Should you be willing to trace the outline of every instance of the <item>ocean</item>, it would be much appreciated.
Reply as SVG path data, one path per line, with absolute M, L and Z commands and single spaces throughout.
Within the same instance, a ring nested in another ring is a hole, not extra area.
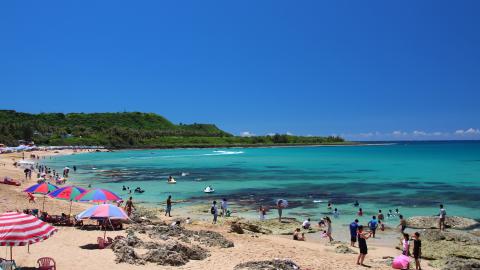
M 315 220 L 331 213 L 326 209 L 329 200 L 340 213 L 339 221 L 346 223 L 354 218 L 359 208 L 352 205 L 357 200 L 363 209 L 365 222 L 380 209 L 385 213 L 396 208 L 407 217 L 417 215 L 437 215 L 440 202 L 444 204 L 448 214 L 480 219 L 480 141 L 453 141 L 449 142 L 397 142 L 374 145 L 350 146 L 205 149 L 144 150 L 127 150 L 111 152 L 100 152 L 53 157 L 42 162 L 60 171 L 65 166 L 78 168 L 76 173 L 71 173 L 70 182 L 80 185 L 107 188 L 126 198 L 128 194 L 121 189 L 124 185 L 133 189 L 140 186 L 146 192 L 142 194 L 132 194 L 135 201 L 153 205 L 163 203 L 170 194 L 174 200 L 185 200 L 174 208 L 204 203 L 207 210 L 212 200 L 226 198 L 237 208 L 245 209 L 239 215 L 255 216 L 259 205 L 274 206 L 276 199 L 286 199 L 289 203 L 286 214 L 300 219 L 311 217 Z M 215 189 L 215 193 L 207 194 L 202 191 L 208 184 Z M 166 183 L 168 176 L 173 176 L 178 182 L 174 185 Z M 271 218 L 276 212 L 270 212 Z

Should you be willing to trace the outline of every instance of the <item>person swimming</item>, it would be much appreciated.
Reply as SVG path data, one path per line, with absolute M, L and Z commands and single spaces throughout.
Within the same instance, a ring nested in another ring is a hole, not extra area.
M 122 189 L 122 191 L 126 191 L 127 189 L 123 184 Z
M 355 200 L 354 205 L 353 203 L 354 207 L 358 207 L 359 205 L 359 204 L 358 200 Z

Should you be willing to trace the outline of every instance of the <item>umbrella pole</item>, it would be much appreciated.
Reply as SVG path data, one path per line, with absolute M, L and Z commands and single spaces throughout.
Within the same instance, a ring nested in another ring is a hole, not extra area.
M 44 212 L 45 198 L 46 197 L 44 194 L 44 197 L 42 207 L 42 212 Z
M 72 206 L 73 201 L 71 199 L 70 201 L 70 205 L 69 216 L 70 218 Z
M 13 248 L 14 247 L 10 246 L 10 260 L 13 260 L 13 256 L 12 252 Z

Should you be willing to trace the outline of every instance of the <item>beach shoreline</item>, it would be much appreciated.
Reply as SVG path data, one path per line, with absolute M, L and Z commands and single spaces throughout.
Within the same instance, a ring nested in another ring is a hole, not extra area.
M 240 235 L 229 233 L 230 221 L 219 217 L 219 225 L 213 225 L 207 220 L 212 217 L 207 214 L 205 219 L 196 219 L 189 227 L 196 230 L 212 230 L 220 233 L 235 243 L 235 247 L 227 251 L 214 248 L 210 250 L 212 257 L 202 261 L 192 261 L 184 266 L 176 267 L 154 266 L 157 269 L 206 269 L 213 265 L 218 269 L 231 269 L 238 263 L 254 260 L 269 260 L 277 258 L 287 258 L 296 262 L 304 269 L 364 269 L 355 264 L 356 255 L 335 253 L 335 245 L 331 245 L 317 234 L 307 234 L 307 242 L 293 241 L 289 235 L 272 235 L 244 234 Z M 24 266 L 34 266 L 37 258 L 49 255 L 57 260 L 59 267 L 73 269 L 83 269 L 95 261 L 96 268 L 112 267 L 116 269 L 149 269 L 154 265 L 134 266 L 126 264 L 116 264 L 111 250 L 84 250 L 79 246 L 95 243 L 95 238 L 99 235 L 99 231 L 81 231 L 67 227 L 59 227 L 59 232 L 50 239 L 32 246 L 29 254 L 25 248 L 16 248 L 14 254 L 18 264 Z M 30 185 L 36 182 L 32 180 L 23 180 L 20 187 L 1 185 L 0 194 L 0 212 L 16 210 L 21 211 L 28 208 L 39 207 L 39 202 L 35 205 L 29 203 L 22 190 Z M 395 249 L 395 243 L 389 246 L 373 240 L 368 243 L 372 252 L 367 257 L 366 262 L 374 269 L 390 269 L 391 267 L 385 264 L 385 258 L 397 256 L 400 252 Z M 24 179 L 22 170 L 13 166 L 13 162 L 22 158 L 22 153 L 0 154 L 0 177 L 8 176 L 17 179 Z M 47 198 L 44 210 L 52 214 L 58 214 L 68 211 L 69 203 L 65 201 L 61 201 Z M 162 216 L 163 207 L 153 207 L 152 210 L 158 213 L 162 221 L 171 222 L 179 218 L 184 219 L 188 212 L 174 208 L 174 214 L 172 218 Z M 72 150 L 59 150 L 50 152 L 40 151 L 28 152 L 46 158 L 57 155 L 81 154 Z M 91 204 L 79 203 L 73 203 L 72 212 L 77 213 L 87 208 Z M 69 258 L 80 255 L 85 259 L 73 267 L 69 267 Z M 348 235 L 348 228 L 344 227 L 341 234 Z M 425 262 L 423 269 L 432 269 Z M 125 231 L 121 231 L 114 234 L 124 235 Z M 228 261 L 228 263 L 219 263 L 219 261 Z

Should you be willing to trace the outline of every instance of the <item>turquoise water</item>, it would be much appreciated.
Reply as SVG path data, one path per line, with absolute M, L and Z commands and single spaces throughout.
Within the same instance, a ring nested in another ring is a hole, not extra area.
M 129 196 L 121 190 L 123 184 L 132 188 L 139 186 L 147 191 L 141 195 L 133 194 L 135 200 L 153 204 L 165 201 L 167 195 L 171 194 L 175 200 L 183 199 L 188 201 L 183 205 L 201 202 L 208 204 L 211 200 L 226 197 L 234 204 L 251 209 L 250 214 L 260 205 L 273 205 L 278 197 L 289 200 L 288 214 L 300 218 L 308 216 L 316 218 L 328 214 L 325 201 L 332 201 L 341 213 L 340 219 L 345 222 L 354 217 L 357 210 L 352 204 L 357 199 L 365 212 L 364 219 L 382 209 L 385 214 L 388 209 L 398 208 L 405 216 L 418 215 L 437 215 L 439 202 L 445 204 L 448 214 L 480 219 L 480 142 L 406 142 L 385 145 L 364 146 L 316 147 L 268 148 L 200 149 L 153 150 L 140 150 L 82 154 L 56 157 L 45 162 L 54 168 L 77 165 L 78 171 L 70 176 L 75 183 L 107 188 L 124 196 Z M 202 192 L 208 184 L 216 189 L 215 194 L 206 194 Z M 170 174 L 177 180 L 177 185 L 170 185 L 165 182 Z M 322 203 L 313 203 L 320 199 Z M 182 172 L 189 174 L 182 177 Z

